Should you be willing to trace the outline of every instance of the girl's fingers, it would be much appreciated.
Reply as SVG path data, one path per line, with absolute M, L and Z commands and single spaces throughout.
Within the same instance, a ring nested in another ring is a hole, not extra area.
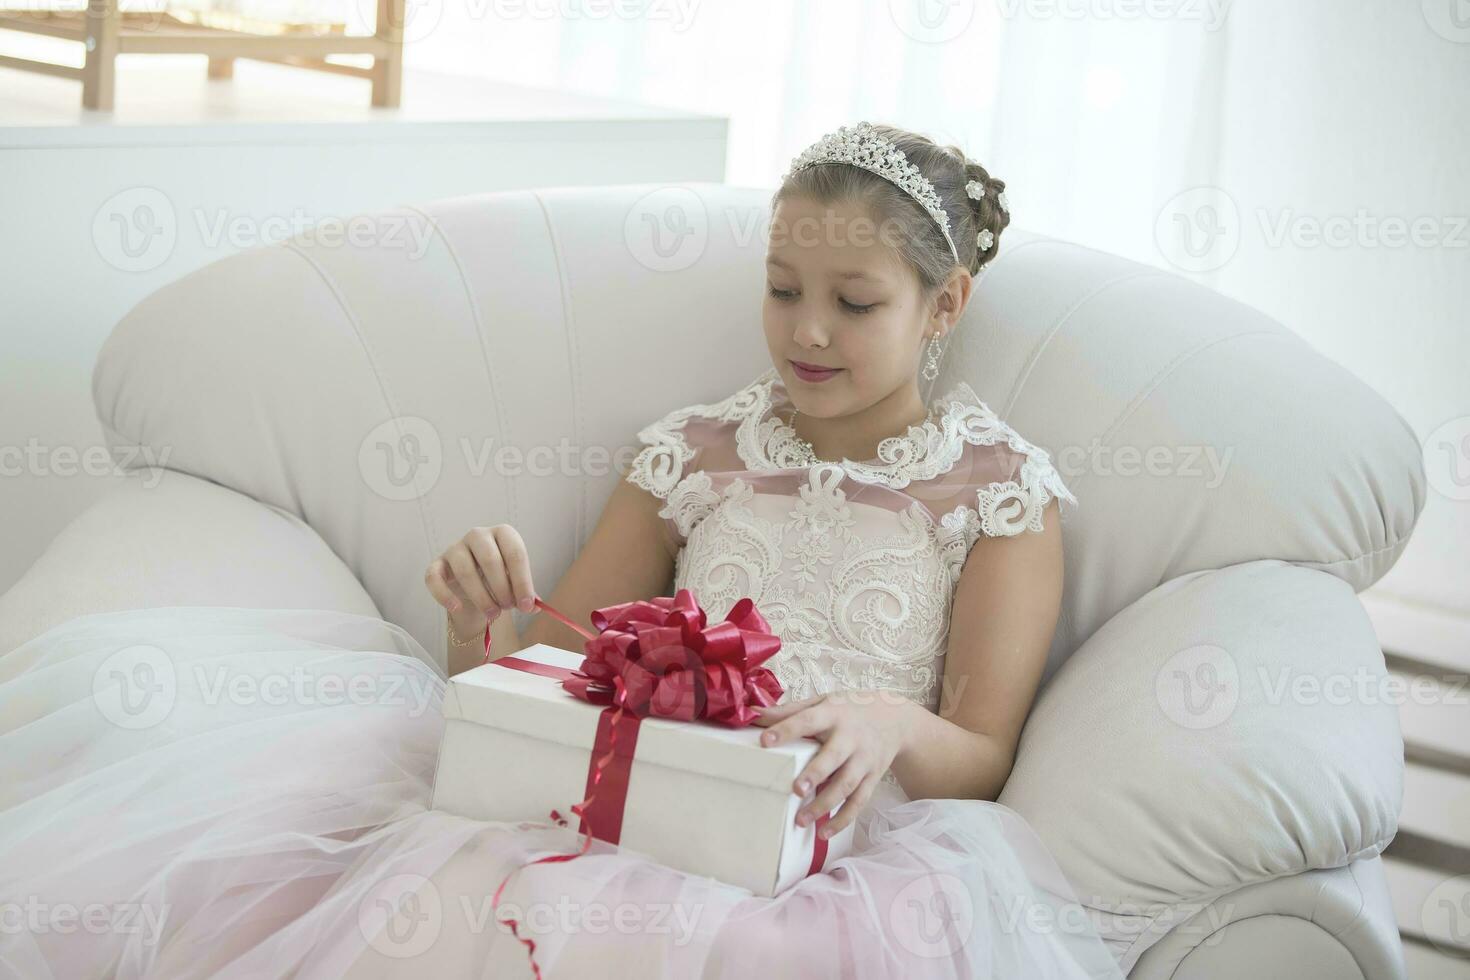
M 425 574 L 425 584 L 432 597 L 449 612 L 456 612 L 456 606 L 461 600 L 451 587 L 447 578 L 448 566 L 442 558 L 436 558 L 428 567 Z
M 768 706 L 762 709 L 754 720 L 754 724 L 765 726 L 772 726 L 822 702 L 827 695 L 817 695 L 804 700 Z M 777 737 L 772 738 L 768 732 L 763 736 L 762 743 L 769 745 L 783 741 L 778 731 Z
M 804 826 L 813 822 L 819 815 L 829 812 L 853 794 L 861 784 L 866 774 L 861 763 L 850 757 L 827 781 L 818 792 L 814 800 L 798 811 L 797 823 Z
M 825 825 L 826 837 L 833 837 L 852 822 L 867 804 L 872 795 L 881 777 L 876 771 L 869 773 L 862 781 L 856 791 L 846 799 L 841 808 Z
M 498 614 L 501 610 L 511 608 L 514 604 L 513 592 L 504 565 L 504 560 L 491 529 L 477 529 L 466 536 L 464 543 L 473 555 L 478 566 L 478 573 L 486 585 L 495 605 L 494 612 Z
M 855 748 L 848 737 L 838 735 L 826 741 L 821 748 L 806 765 L 793 784 L 794 792 L 803 796 L 813 788 L 820 786 L 852 756 Z
M 454 575 L 455 582 L 464 592 L 474 606 L 488 615 L 494 610 L 498 610 L 498 605 L 487 589 L 481 577 L 474 557 L 466 546 L 461 542 L 453 546 L 446 552 L 445 557 Z
M 831 710 L 824 697 L 804 707 L 768 729 L 762 736 L 762 744 L 767 746 L 781 744 L 809 735 L 814 735 L 829 729 L 833 720 Z
M 531 578 L 529 556 L 524 541 L 512 525 L 502 524 L 495 527 L 493 531 L 512 589 L 511 601 L 523 611 L 530 612 L 534 607 L 535 592 Z

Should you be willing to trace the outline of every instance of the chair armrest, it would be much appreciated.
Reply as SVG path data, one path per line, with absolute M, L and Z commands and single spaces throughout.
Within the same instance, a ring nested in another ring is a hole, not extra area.
M 1215 899 L 1193 918 L 1177 926 L 1144 953 L 1130 973 L 1130 980 L 1254 980 L 1275 976 L 1304 980 L 1406 980 L 1402 943 L 1381 857 L 1360 859 L 1344 867 L 1314 870 L 1254 884 Z
M 217 484 L 171 469 L 131 470 L 120 483 L 65 527 L 19 581 L 0 597 L 0 651 L 9 651 L 53 626 L 79 615 L 115 610 L 173 605 L 222 605 L 247 607 L 322 608 L 379 616 L 374 603 L 350 571 L 310 527 L 292 515 Z
M 1049 848 L 1127 970 L 1153 942 L 1217 897 L 1255 883 L 1375 857 L 1395 834 L 1402 796 L 1403 748 L 1395 697 L 1371 623 L 1348 583 L 1323 572 L 1269 559 L 1184 575 L 1160 586 L 1114 617 L 1074 654 L 1042 692 L 1021 736 L 1015 767 L 999 801 L 1026 817 Z

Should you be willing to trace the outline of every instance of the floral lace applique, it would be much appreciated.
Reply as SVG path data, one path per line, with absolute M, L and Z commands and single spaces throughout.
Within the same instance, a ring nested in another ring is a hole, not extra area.
M 968 554 L 980 534 L 1001 536 L 1042 529 L 1043 510 L 1054 497 L 1076 503 L 1045 451 L 1024 440 L 981 402 L 967 384 L 956 385 L 925 422 L 882 442 L 875 460 L 797 462 L 804 444 L 773 410 L 773 385 L 779 377 L 774 367 L 724 401 L 677 410 L 638 433 L 646 446 L 635 459 L 628 479 L 665 500 L 658 515 L 672 522 L 685 542 L 676 555 L 674 588 L 691 588 L 710 617 L 718 621 L 740 597 L 751 596 L 783 643 L 767 664 L 784 686 L 783 703 L 839 690 L 883 690 L 938 710 L 953 596 Z M 879 484 L 895 490 L 947 473 L 970 447 L 1003 444 L 1023 456 L 1011 479 L 976 486 L 971 500 L 937 516 L 916 496 L 899 509 L 849 496 L 844 483 Z M 692 468 L 700 451 L 686 441 L 686 423 L 695 416 L 729 423 L 699 431 L 722 433 L 722 457 L 745 466 L 743 473 Z M 755 477 L 782 470 L 796 473 L 796 487 L 779 493 Z

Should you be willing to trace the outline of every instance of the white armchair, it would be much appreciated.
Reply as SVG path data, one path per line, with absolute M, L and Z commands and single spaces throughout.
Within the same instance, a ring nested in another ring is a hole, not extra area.
M 961 378 L 1031 440 L 1049 449 L 1081 505 L 1065 517 L 1066 595 L 1041 692 L 1001 801 L 1026 816 L 1050 848 L 1133 978 L 1403 978 L 1402 955 L 1379 856 L 1394 834 L 1401 800 L 1402 744 L 1375 635 L 1355 594 L 1383 576 L 1403 550 L 1425 498 L 1418 442 L 1409 427 L 1370 388 L 1262 314 L 1168 273 L 1012 228 L 952 342 L 936 391 Z M 548 593 L 592 528 L 640 427 L 675 406 L 722 397 L 768 365 L 758 323 L 768 190 L 692 184 L 557 189 L 476 195 L 373 215 L 371 242 L 293 242 L 246 251 L 199 270 L 145 299 L 118 325 L 96 362 L 93 400 L 112 446 L 146 446 L 164 469 L 141 469 L 72 524 L 0 603 L 0 648 L 7 649 L 76 614 L 178 604 L 319 607 L 373 613 L 404 626 L 443 661 L 442 614 L 421 585 L 426 563 L 471 524 L 510 521 L 531 545 L 536 581 Z M 425 252 L 405 225 L 434 226 Z

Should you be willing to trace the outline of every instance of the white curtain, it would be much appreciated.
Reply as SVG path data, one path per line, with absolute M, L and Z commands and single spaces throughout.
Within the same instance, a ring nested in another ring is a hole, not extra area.
M 1101 0 L 1102 8 L 1117 4 L 1118 16 L 1084 15 L 1075 0 L 705 0 L 587 1 L 411 0 L 407 29 L 410 65 L 723 115 L 731 119 L 728 181 L 769 186 L 801 148 L 831 128 L 863 118 L 894 123 L 960 146 L 1008 184 L 1008 198 L 1023 225 L 1150 261 L 1154 225 L 1131 217 L 1157 210 L 1157 187 L 1210 182 L 1217 152 L 1225 21 L 1214 0 L 1179 0 L 1176 17 L 1130 15 L 1143 0 Z M 641 16 L 617 16 L 617 10 L 641 11 Z
M 1179 272 L 1266 311 L 1379 389 L 1424 439 L 1436 432 L 1430 500 L 1408 553 L 1382 585 L 1395 594 L 1470 618 L 1470 389 L 1461 376 L 1470 359 L 1470 334 L 1460 326 L 1470 302 L 1470 244 L 1455 220 L 1470 214 L 1470 0 L 863 0 L 410 0 L 408 65 L 715 114 L 730 118 L 728 181 L 772 187 L 793 156 L 825 131 L 861 119 L 894 123 L 960 146 L 1005 182 L 1017 225 Z M 1386 246 L 1377 230 L 1418 219 L 1430 221 L 1429 237 L 1417 244 Z M 1312 237 L 1365 213 L 1345 242 Z M 1458 418 L 1466 436 L 1441 436 Z

